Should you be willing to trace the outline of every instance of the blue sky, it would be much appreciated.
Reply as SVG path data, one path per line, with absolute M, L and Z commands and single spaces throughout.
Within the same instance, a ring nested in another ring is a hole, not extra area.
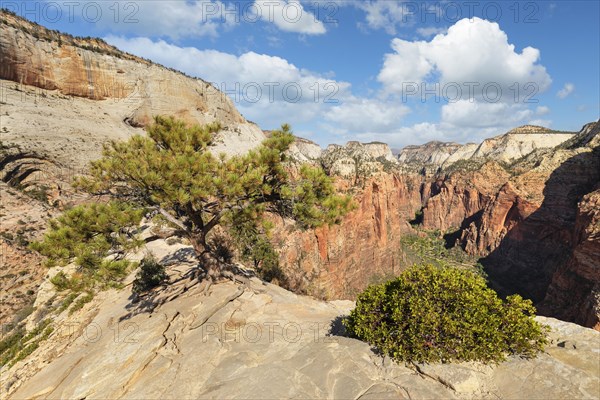
M 57 29 L 76 35 L 101 37 L 120 48 L 209 81 L 227 91 L 245 117 L 257 123 L 264 129 L 272 129 L 284 122 L 291 123 L 296 133 L 322 144 L 380 140 L 396 147 L 436 140 L 464 142 L 477 141 L 526 123 L 539 124 L 561 130 L 578 130 L 583 124 L 599 119 L 600 99 L 600 10 L 598 1 L 451 1 L 423 2 L 376 0 L 368 1 L 280 0 L 230 1 L 116 1 L 2 1 L 2 6 L 52 29 Z

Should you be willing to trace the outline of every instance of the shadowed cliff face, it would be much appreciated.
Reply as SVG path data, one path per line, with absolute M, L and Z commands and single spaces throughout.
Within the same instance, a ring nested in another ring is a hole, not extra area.
M 585 126 L 577 136 L 557 148 L 534 152 L 505 169 L 499 168 L 486 174 L 484 168 L 477 172 L 457 170 L 435 181 L 432 186 L 431 197 L 425 201 L 423 212 L 423 226 L 429 229 L 459 229 L 460 243 L 469 254 L 481 256 L 492 283 L 502 294 L 518 293 L 533 300 L 538 304 L 542 313 L 597 328 L 600 317 L 599 306 L 600 262 L 599 251 L 597 194 L 592 192 L 600 186 L 600 123 L 593 123 Z
M 489 254 L 483 261 L 492 280 L 500 284 L 506 294 L 513 292 L 519 293 L 532 299 L 536 302 L 543 300 L 554 273 L 572 257 L 578 202 L 593 189 L 600 179 L 600 158 L 597 151 L 573 156 L 560 165 L 550 176 L 544 188 L 544 200 L 538 208 L 524 200 L 512 190 L 508 183 L 498 195 L 494 202 L 485 209 L 481 219 L 474 224 L 470 231 L 471 237 L 465 237 L 468 250 L 470 245 L 475 245 L 473 250 L 482 253 L 489 249 Z
M 559 267 L 552 277 L 547 293 L 539 308 L 542 313 L 590 327 L 600 331 L 600 189 L 586 195 L 578 205 L 575 227 L 571 238 L 572 244 L 572 251 L 568 261 Z

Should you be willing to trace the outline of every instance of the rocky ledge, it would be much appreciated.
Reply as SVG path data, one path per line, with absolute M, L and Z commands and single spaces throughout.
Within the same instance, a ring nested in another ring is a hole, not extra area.
M 185 276 L 190 267 L 178 262 L 170 267 L 172 284 L 138 303 L 132 303 L 128 287 L 120 291 L 105 292 L 70 317 L 66 311 L 54 318 L 55 331 L 32 355 L 1 374 L 2 397 L 11 399 L 72 398 L 82 399 L 151 398 L 342 398 L 346 399 L 485 398 L 501 399 L 522 398 L 597 398 L 600 391 L 600 332 L 552 319 L 539 317 L 539 321 L 552 327 L 551 342 L 544 354 L 530 360 L 513 357 L 498 366 L 486 366 L 474 363 L 456 364 L 400 365 L 375 354 L 367 344 L 344 336 L 338 320 L 354 306 L 350 301 L 321 302 L 308 297 L 298 296 L 273 285 L 261 283 L 253 277 L 247 287 L 225 282 L 214 286 L 205 295 L 203 286 Z M 186 246 L 155 241 L 147 248 L 165 261 L 186 253 Z

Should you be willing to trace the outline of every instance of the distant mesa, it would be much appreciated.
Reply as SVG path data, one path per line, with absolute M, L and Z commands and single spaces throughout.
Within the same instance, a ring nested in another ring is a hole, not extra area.
M 565 132 L 553 130 L 545 127 L 534 125 L 524 125 L 513 129 L 506 133 L 509 134 L 542 134 L 565 133 L 573 133 L 571 132 Z
M 405 169 L 416 169 L 434 172 L 440 169 L 447 168 L 458 161 L 465 160 L 492 160 L 502 162 L 511 162 L 527 155 L 538 149 L 555 147 L 574 137 L 574 132 L 557 131 L 545 127 L 533 125 L 523 125 L 498 136 L 486 139 L 479 144 L 472 143 L 462 144 L 451 142 L 432 141 L 421 145 L 406 146 L 398 152 L 398 159 Z

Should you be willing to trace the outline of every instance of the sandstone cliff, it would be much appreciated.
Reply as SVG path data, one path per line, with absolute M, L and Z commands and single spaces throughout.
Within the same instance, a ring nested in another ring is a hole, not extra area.
M 0 323 L 10 323 L 18 310 L 28 310 L 32 295 L 45 271 L 40 265 L 39 257 L 27 250 L 27 242 L 38 237 L 48 218 L 56 215 L 65 206 L 80 199 L 71 192 L 69 184 L 74 175 L 82 173 L 90 161 L 99 157 L 104 144 L 111 140 L 123 140 L 135 134 L 144 134 L 143 127 L 157 114 L 173 115 L 191 122 L 201 123 L 219 121 L 223 128 L 216 139 L 215 152 L 239 153 L 257 145 L 265 138 L 258 127 L 241 116 L 230 99 L 207 83 L 122 52 L 98 39 L 74 37 L 50 30 L 0 10 L 0 174 L 2 197 L 0 220 L 0 235 L 3 269 L 0 279 L 2 295 L 0 310 Z
M 375 279 L 396 276 L 405 266 L 400 244 L 403 235 L 412 230 L 408 222 L 422 203 L 418 189 L 421 183 L 420 176 L 403 176 L 393 173 L 380 172 L 367 177 L 361 186 L 347 180 L 339 180 L 338 186 L 352 194 L 357 207 L 339 225 L 327 226 L 307 231 L 300 231 L 293 229 L 291 224 L 280 224 L 273 239 L 281 254 L 281 266 L 289 281 L 289 287 L 297 291 L 329 299 L 352 299 Z
M 244 119 L 227 96 L 203 80 L 189 77 L 156 64 L 122 52 L 98 39 L 78 38 L 52 31 L 0 10 L 0 76 L 2 88 L 3 116 L 3 142 L 20 145 L 22 150 L 34 153 L 66 168 L 80 170 L 91 159 L 97 158 L 104 142 L 113 139 L 124 139 L 132 134 L 143 132 L 139 128 L 149 124 L 155 115 L 172 115 L 193 123 L 220 122 L 224 128 L 217 141 L 217 151 L 243 152 L 254 146 L 264 138 L 262 131 L 255 125 Z
M 103 293 L 71 316 L 67 310 L 49 312 L 54 329 L 29 357 L 2 371 L 0 382 L 2 397 L 7 399 L 84 398 L 142 398 L 146 399 L 229 398 L 316 398 L 393 399 L 435 398 L 454 399 L 571 398 L 596 398 L 600 384 L 597 351 L 600 341 L 600 333 L 571 324 L 544 318 L 538 320 L 552 327 L 551 342 L 545 353 L 534 359 L 511 358 L 505 363 L 495 366 L 485 366 L 475 363 L 459 364 L 401 365 L 374 354 L 368 344 L 343 336 L 338 319 L 354 306 L 351 302 L 323 302 L 293 294 L 270 284 L 264 285 L 253 279 L 249 290 L 227 282 L 213 287 L 209 295 L 204 295 L 196 280 L 187 277 L 188 266 L 176 261 L 170 268 L 172 284 L 137 303 L 131 301 L 129 288 Z M 173 254 L 185 248 L 156 241 L 148 244 L 148 249 L 161 258 L 173 260 Z
M 572 254 L 567 262 L 562 265 L 554 274 L 544 300 L 540 306 L 540 310 L 548 315 L 553 315 L 561 319 L 574 322 L 600 330 L 600 264 L 597 260 L 600 260 L 600 189 L 585 196 L 579 204 L 575 226 L 572 239 Z
M 374 173 L 385 170 L 389 172 L 397 166 L 397 161 L 394 157 L 391 150 L 387 144 L 375 142 L 371 143 L 363 143 L 352 141 L 343 146 L 333 144 L 328 146 L 320 156 L 321 163 L 328 173 L 352 180 L 354 183 L 359 182 L 362 178 L 367 177 Z
M 487 161 L 484 165 L 455 164 L 436 176 L 429 192 L 424 198 L 423 225 L 427 229 L 460 230 L 456 236 L 468 253 L 480 256 L 492 281 L 499 290 L 505 294 L 517 292 L 532 299 L 541 306 L 541 310 L 546 314 L 578 322 L 590 327 L 597 326 L 599 320 L 597 293 L 599 259 L 594 249 L 599 245 L 595 233 L 597 222 L 592 215 L 595 211 L 594 195 L 585 196 L 596 189 L 600 183 L 599 122 L 587 125 L 576 135 L 554 148 L 538 148 L 510 164 Z
M 409 170 L 418 171 L 424 168 L 428 171 L 432 172 L 449 167 L 457 161 L 471 161 L 480 163 L 491 160 L 508 163 L 525 156 L 537 149 L 552 148 L 572 138 L 575 133 L 555 131 L 539 126 L 525 125 L 493 138 L 486 139 L 480 144 L 469 143 L 464 145 L 434 141 L 418 146 L 408 146 L 400 151 L 398 158 L 405 168 Z

